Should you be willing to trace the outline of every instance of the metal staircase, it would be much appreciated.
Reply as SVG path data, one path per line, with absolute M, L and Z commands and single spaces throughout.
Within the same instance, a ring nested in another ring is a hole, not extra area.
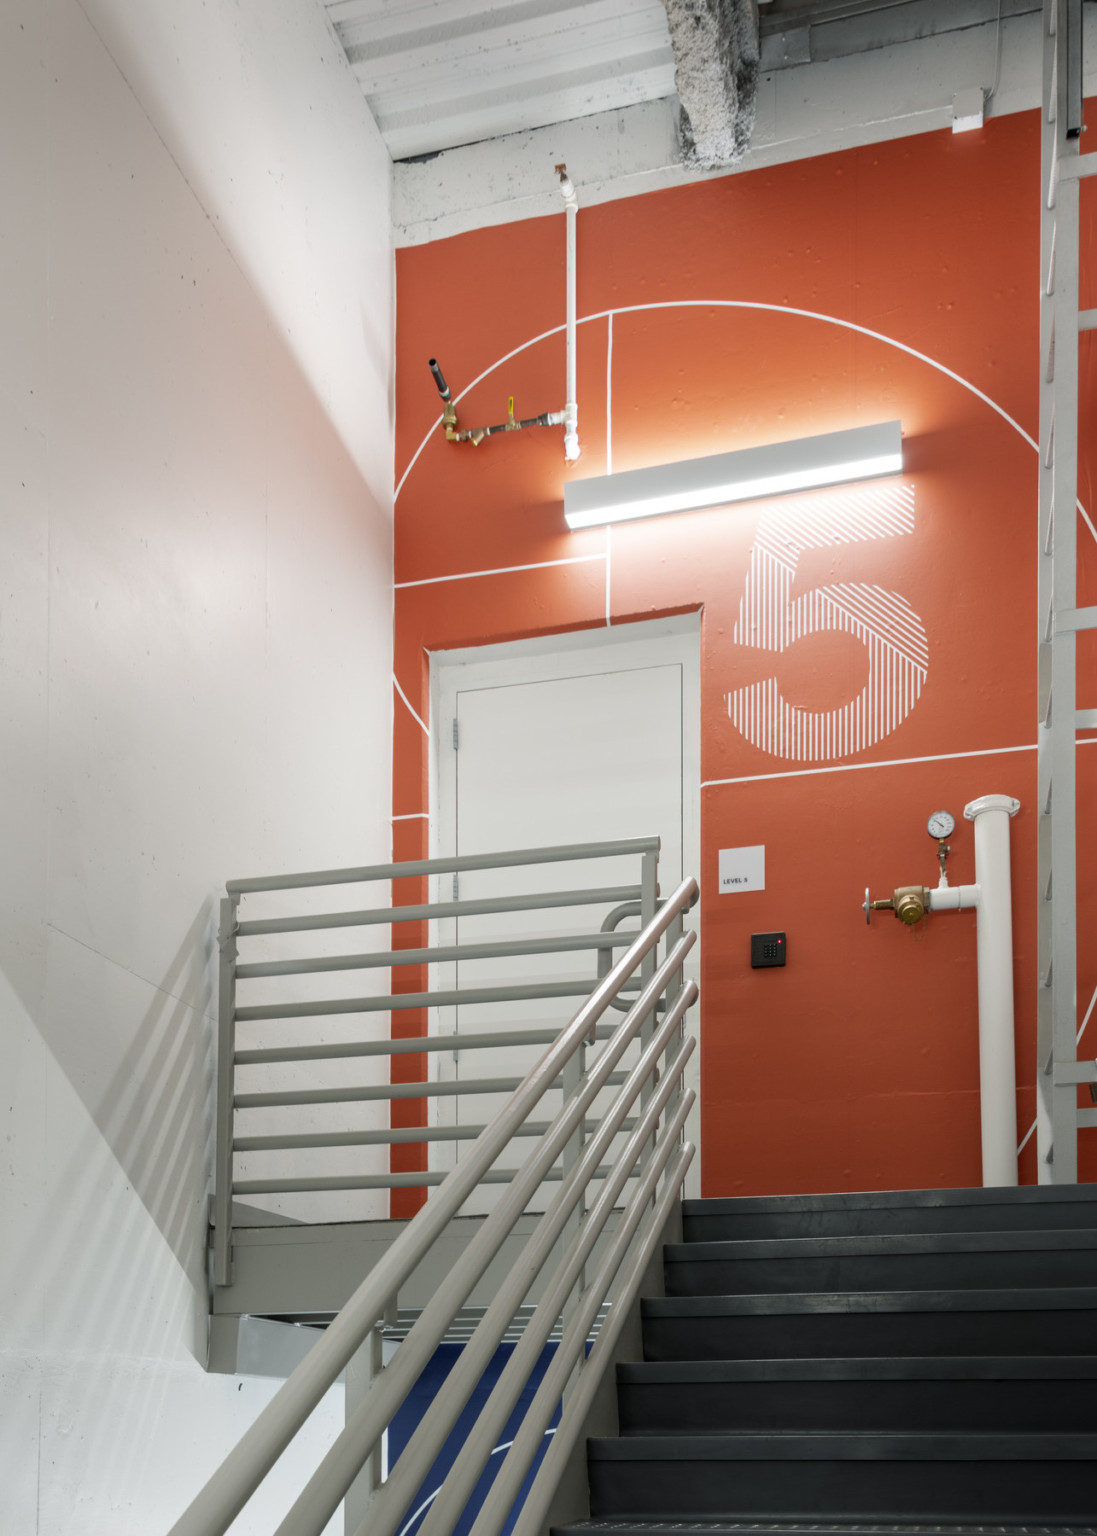
M 1079 607 L 1077 573 L 1079 397 L 1079 333 L 1097 328 L 1097 309 L 1079 310 L 1080 228 L 1080 182 L 1097 171 L 1097 153 L 1082 154 L 1082 0 L 1044 0 L 1040 342 L 1041 346 L 1039 510 L 1039 708 L 1038 757 L 1039 957 L 1037 1139 L 1040 1182 L 1065 1184 L 1077 1181 L 1077 1129 L 1097 1124 L 1097 1109 L 1078 1108 L 1078 1084 L 1097 1081 L 1097 1064 L 1077 1061 L 1076 737 L 1078 729 L 1097 727 L 1097 708 L 1077 709 L 1077 634 L 1097 627 L 1097 607 Z
M 692 878 L 660 898 L 656 838 L 231 882 L 224 909 L 218 1168 L 211 1242 L 212 1320 L 256 1310 L 327 1324 L 308 1353 L 174 1527 L 172 1536 L 222 1536 L 344 1370 L 347 1422 L 278 1525 L 277 1536 L 321 1536 L 342 1504 L 348 1534 L 396 1536 L 419 1509 L 418 1536 L 443 1536 L 474 1503 L 476 1536 L 536 1536 L 593 1423 L 603 1382 L 636 1313 L 635 1300 L 675 1213 L 694 1150 L 684 1133 L 696 1097 L 684 1078 L 696 1043 L 683 1026 L 698 989 L 684 968 L 697 936 L 684 925 L 699 890 Z M 473 1098 L 472 1120 L 369 1128 L 288 1125 L 285 1116 L 462 1096 Z M 457 1047 L 481 1061 L 520 1048 L 533 1063 L 516 1079 L 473 1071 L 451 1083 L 421 1069 L 398 1082 L 361 1082 L 361 1063 L 454 1057 Z M 463 1347 L 392 1467 L 383 1466 L 383 1438 L 447 1340 Z M 339 1220 L 327 1202 L 412 1186 L 431 1192 L 408 1222 Z M 521 888 L 505 895 L 432 901 L 416 882 L 475 870 L 510 871 Z M 396 1032 L 410 1013 L 468 1005 L 504 1008 L 502 1025 L 440 1034 Z M 434 926 L 455 919 L 554 913 L 547 935 L 465 940 Z M 481 963 L 582 956 L 585 974 L 484 986 Z M 409 923 L 412 947 L 344 953 L 340 931 Z M 400 882 L 411 903 L 382 907 L 333 902 L 331 887 L 355 888 L 365 881 Z M 640 860 L 639 881 L 575 887 L 564 866 L 599 870 L 606 860 Z M 346 992 L 346 975 L 409 966 L 414 990 Z M 453 1147 L 450 1167 L 385 1168 L 389 1147 Z M 574 999 L 553 1027 L 513 1028 L 516 1008 Z M 274 1212 L 266 1227 L 239 1197 L 299 1201 L 295 1220 Z M 430 985 L 438 967 L 473 963 L 474 986 Z M 554 889 L 529 892 L 522 871 L 531 865 L 564 869 Z M 440 1487 L 422 1493 L 458 1425 L 462 1444 Z M 239 903 L 258 896 L 281 905 L 274 915 L 240 914 Z M 561 932 L 560 913 L 589 909 L 578 934 Z M 344 1164 L 299 1171 L 292 1160 L 333 1155 Z M 278 1156 L 279 1169 L 258 1177 L 250 1161 L 259 1153 Z M 392 1015 L 394 1039 L 368 1022 L 378 1012 Z M 511 1441 L 499 1442 L 520 1400 L 525 1408 Z M 258 1132 L 246 1116 L 275 1114 L 274 1125 Z M 240 1001 L 237 985 L 260 989 L 253 1001 Z M 621 905 L 640 925 L 620 930 Z M 260 946 L 241 961 L 240 943 Z
M 683 1240 L 664 1247 L 665 1296 L 643 1301 L 643 1360 L 617 1366 L 619 1435 L 589 1440 L 590 1520 L 558 1524 L 554 1536 L 715 1536 L 750 1532 L 752 1536 L 884 1536 L 1094 1529 L 1097 1496 L 1092 1473 L 1097 1444 L 1097 1188 L 1014 1188 L 686 1201 Z

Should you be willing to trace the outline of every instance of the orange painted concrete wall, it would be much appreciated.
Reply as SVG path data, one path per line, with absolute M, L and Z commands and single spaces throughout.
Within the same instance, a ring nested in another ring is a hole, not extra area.
M 862 894 L 937 878 L 925 816 L 992 791 L 1016 795 L 1024 807 L 1012 824 L 1020 1141 L 1034 1119 L 1036 957 L 1035 766 L 1038 119 L 1035 113 L 994 120 L 979 134 L 937 133 L 582 209 L 578 226 L 580 462 L 565 470 L 558 428 L 456 447 L 444 442 L 426 358 L 437 355 L 451 382 L 464 424 L 502 420 L 511 393 L 520 416 L 563 405 L 564 217 L 538 218 L 399 252 L 395 673 L 407 702 L 428 719 L 428 651 L 556 631 L 702 611 L 702 1177 L 706 1195 L 973 1184 L 980 1180 L 974 919 L 943 917 L 907 931 L 887 915 L 864 927 Z M 562 516 L 564 478 L 605 474 L 609 427 L 615 471 L 898 417 L 904 426 L 905 470 L 880 512 L 844 490 L 570 534 Z M 802 547 L 789 598 L 838 585 L 857 604 L 883 603 L 914 704 L 878 741 L 811 761 L 751 741 L 732 717 L 732 695 L 772 676 L 792 707 L 818 714 L 841 710 L 865 688 L 871 658 L 857 630 L 811 633 L 776 654 L 738 625 L 756 538 L 778 538 L 782 518 L 824 528 L 879 514 L 874 536 Z M 402 697 L 395 698 L 395 856 L 419 856 L 426 836 L 428 741 Z M 754 894 L 717 894 L 717 849 L 754 843 L 767 845 L 767 890 Z M 780 972 L 748 969 L 749 932 L 787 929 L 790 963 Z M 1094 341 L 1085 338 L 1082 495 L 1092 487 Z M 1078 754 L 1087 851 L 1097 772 L 1097 738 Z M 974 880 L 972 825 L 959 820 L 949 872 L 953 882 Z M 1097 544 L 1083 524 L 1080 547 L 1088 601 L 1097 601 Z M 1097 946 L 1082 940 L 1079 991 L 1084 1006 L 1097 986 Z M 1097 705 L 1097 668 L 1087 640 L 1079 703 Z M 608 313 L 612 312 L 612 422 L 607 422 Z M 1022 1154 L 1022 1179 L 1035 1180 L 1035 1138 Z M 1097 895 L 1088 873 L 1082 881 L 1090 929 Z M 535 568 L 454 581 L 453 576 L 517 566 Z

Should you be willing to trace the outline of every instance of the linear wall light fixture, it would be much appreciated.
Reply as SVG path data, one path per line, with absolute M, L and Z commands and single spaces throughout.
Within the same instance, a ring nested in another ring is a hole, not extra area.
M 901 423 L 897 420 L 811 437 L 599 477 L 567 482 L 564 493 L 565 517 L 570 530 L 721 505 L 819 487 L 876 478 L 902 471 Z

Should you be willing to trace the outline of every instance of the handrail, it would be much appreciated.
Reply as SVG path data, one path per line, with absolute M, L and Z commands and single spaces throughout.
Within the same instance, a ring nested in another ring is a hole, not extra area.
M 594 1100 L 615 1079 L 625 1079 L 593 1138 L 570 1165 L 512 1272 L 507 1305 L 521 1279 L 535 1279 L 537 1254 L 550 1251 L 547 1233 L 586 1204 L 583 1193 L 600 1173 L 609 1183 L 573 1232 L 567 1226 L 565 1251 L 547 1285 L 554 1296 L 571 1288 L 619 1193 L 635 1170 L 635 1188 L 609 1250 L 621 1264 L 637 1227 L 649 1252 L 658 1234 L 653 1217 L 677 1191 L 693 1148 L 677 1145 L 691 1098 L 680 1079 L 691 1048 L 681 1036 L 682 1018 L 697 996 L 694 982 L 683 983 L 682 967 L 696 936 L 683 930 L 683 915 L 697 895 L 696 881 L 686 879 L 656 912 L 396 1240 L 175 1526 L 170 1536 L 221 1536 L 333 1382 L 398 1301 L 399 1291 L 474 1190 L 492 1176 L 496 1164 L 550 1087 L 578 1062 L 577 1085 L 551 1119 L 470 1245 L 449 1272 L 444 1290 L 435 1294 L 334 1445 L 279 1532 L 320 1532 L 468 1296 L 563 1151 L 585 1129 Z M 615 996 L 638 970 L 643 987 L 588 1067 L 585 1051 Z M 601 1159 L 639 1096 L 639 1113 L 622 1154 L 607 1167 Z M 632 1040 L 641 1040 L 641 1060 L 625 1074 L 614 1071 Z M 590 1286 L 564 1333 L 571 1340 L 589 1310 Z M 479 1379 L 460 1363 L 451 1374 L 468 1395 Z M 596 1309 L 606 1300 L 614 1279 L 602 1260 Z M 508 1308 L 501 1302 L 481 1338 L 481 1348 Z M 653 1208 L 652 1199 L 660 1175 L 666 1181 Z M 624 1292 L 619 1284 L 613 1305 L 624 1305 Z M 667 952 L 661 962 L 656 951 L 661 940 Z
M 486 854 L 461 855 L 395 863 L 284 875 L 231 880 L 226 888 L 230 896 L 347 883 L 359 883 L 443 873 L 505 868 L 523 865 L 562 862 L 659 852 L 659 838 L 636 838 L 569 845 L 559 845 Z

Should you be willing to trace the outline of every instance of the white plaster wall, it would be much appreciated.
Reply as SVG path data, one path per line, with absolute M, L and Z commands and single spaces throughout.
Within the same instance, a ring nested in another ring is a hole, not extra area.
M 324 384 L 286 331 L 324 328 L 317 293 L 357 308 L 325 239 L 285 266 L 279 312 L 96 31 L 92 0 L 8 0 L 0 9 L 0 1357 L 0 1530 L 30 1536 L 163 1532 L 269 1396 L 274 1384 L 204 1374 L 203 1220 L 208 1171 L 215 901 L 226 876 L 388 857 L 391 639 L 391 252 L 387 184 L 360 176 L 377 143 L 348 137 L 342 161 L 314 168 L 326 199 L 366 203 L 374 268 L 383 275 L 376 330 L 358 329 Z M 244 37 L 221 75 L 225 169 L 232 162 L 229 106 L 246 120 L 252 92 L 269 94 L 266 174 L 283 165 L 286 222 L 299 215 L 287 188 L 344 129 L 340 113 L 312 138 L 298 115 L 323 117 L 326 99 L 281 98 L 265 74 L 272 58 L 304 45 L 292 4 L 271 2 L 253 53 Z M 230 0 L 185 4 L 178 17 L 237 21 L 247 8 Z M 374 436 L 347 447 L 350 374 Z M 332 1434 L 342 1413 L 340 1391 L 324 1403 L 310 1437 Z M 245 154 L 229 177 L 241 187 L 240 226 L 254 209 L 243 184 L 256 168 Z M 149 16 L 153 0 L 135 1 L 115 15 Z M 207 67 L 217 76 L 222 60 L 211 32 Z M 271 1529 L 260 1509 L 237 1529 Z M 312 0 L 301 0 L 298 15 L 318 24 Z M 195 99 L 201 133 L 211 119 Z
M 179 0 L 80 0 L 83 11 L 128 80 L 170 152 L 271 315 L 378 502 L 391 513 L 393 411 L 390 366 L 396 309 L 390 220 L 391 160 L 320 0 L 242 0 L 179 4 Z

